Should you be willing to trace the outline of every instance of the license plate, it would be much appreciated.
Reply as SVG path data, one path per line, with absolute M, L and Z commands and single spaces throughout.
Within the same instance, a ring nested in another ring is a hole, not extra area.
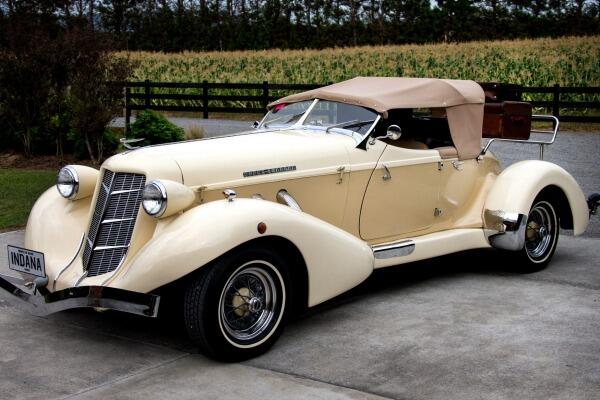
M 44 255 L 43 253 L 14 246 L 7 245 L 8 253 L 8 267 L 12 270 L 40 277 L 46 277 Z

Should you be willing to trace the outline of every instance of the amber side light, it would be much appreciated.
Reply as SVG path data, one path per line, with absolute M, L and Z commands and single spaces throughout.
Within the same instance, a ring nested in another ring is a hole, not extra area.
M 260 222 L 257 226 L 257 230 L 259 233 L 260 234 L 264 234 L 266 232 L 267 228 L 266 224 L 264 222 Z

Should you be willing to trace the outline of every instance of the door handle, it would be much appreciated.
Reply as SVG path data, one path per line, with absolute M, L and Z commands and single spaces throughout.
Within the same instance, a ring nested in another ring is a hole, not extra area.
M 340 184 L 344 181 L 343 180 L 345 170 L 345 166 L 341 166 L 337 168 L 337 172 L 339 173 L 339 177 L 337 182 L 335 183 Z
M 385 164 L 381 164 L 383 165 L 384 172 L 382 178 L 384 181 L 391 180 L 392 178 L 392 176 L 388 168 Z
M 452 161 L 452 164 L 455 169 L 459 171 L 461 171 L 463 170 L 463 166 L 464 162 L 460 161 Z

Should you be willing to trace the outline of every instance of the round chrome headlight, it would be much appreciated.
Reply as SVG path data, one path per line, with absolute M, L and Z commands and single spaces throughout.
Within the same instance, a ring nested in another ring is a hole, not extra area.
M 79 189 L 79 177 L 74 167 L 68 166 L 64 166 L 59 172 L 57 177 L 56 186 L 58 191 L 61 196 L 68 199 L 72 199 L 76 196 Z
M 167 206 L 167 194 L 166 189 L 163 184 L 159 181 L 153 181 L 146 185 L 143 191 L 142 198 L 142 205 L 147 214 L 154 217 L 160 217 L 164 213 Z

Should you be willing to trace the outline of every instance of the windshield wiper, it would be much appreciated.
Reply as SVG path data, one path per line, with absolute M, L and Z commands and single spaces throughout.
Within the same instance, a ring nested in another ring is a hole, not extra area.
M 290 121 L 302 116 L 307 111 L 303 111 L 303 112 L 289 116 L 290 115 L 284 115 L 282 116 L 267 122 L 265 122 L 264 127 L 266 127 L 268 128 L 271 123 L 282 120 L 284 118 L 289 118 L 287 122 L 288 124 Z
M 328 126 L 326 129 L 327 134 L 331 128 L 344 128 L 357 127 L 365 125 L 371 123 L 372 123 L 376 120 L 372 119 L 374 120 L 362 120 L 364 121 L 358 120 L 347 121 L 345 122 L 336 124 Z

